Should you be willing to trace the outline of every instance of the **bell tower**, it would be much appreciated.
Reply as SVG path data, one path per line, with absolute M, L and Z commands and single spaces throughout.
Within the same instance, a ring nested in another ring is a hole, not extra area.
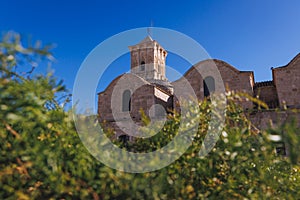
M 158 42 L 154 40 L 149 36 L 149 35 L 145 38 L 139 43 L 135 45 L 131 46 L 129 46 L 131 58 L 131 73 L 135 74 L 150 82 L 151 83 L 155 83 L 163 81 L 167 81 L 166 75 L 165 72 L 165 67 L 167 52 Z

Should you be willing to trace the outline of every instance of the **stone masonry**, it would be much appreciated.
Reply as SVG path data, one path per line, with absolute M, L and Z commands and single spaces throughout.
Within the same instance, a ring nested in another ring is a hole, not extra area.
M 272 68 L 273 81 L 255 82 L 253 71 L 240 71 L 224 61 L 213 59 L 202 61 L 191 67 L 180 80 L 169 82 L 165 73 L 165 68 L 167 52 L 158 42 L 148 36 L 138 44 L 129 47 L 131 55 L 131 72 L 120 76 L 113 80 L 106 89 L 98 94 L 98 112 L 100 122 L 105 124 L 108 128 L 112 128 L 115 132 L 117 137 L 121 136 L 133 127 L 128 127 L 129 122 L 133 122 L 138 125 L 141 120 L 141 109 L 148 116 L 157 117 L 161 116 L 173 109 L 176 105 L 176 100 L 174 94 L 177 85 L 187 80 L 199 101 L 203 99 L 219 87 L 217 82 L 213 77 L 209 75 L 209 70 L 212 65 L 216 66 L 219 72 L 226 89 L 246 93 L 251 96 L 256 97 L 263 101 L 269 106 L 270 110 L 258 110 L 258 106 L 249 101 L 241 102 L 241 106 L 248 111 L 248 117 L 257 128 L 262 129 L 281 124 L 285 121 L 295 117 L 298 122 L 300 128 L 300 113 L 287 111 L 284 109 L 300 109 L 300 53 L 289 63 L 285 66 Z M 199 68 L 204 71 L 199 74 Z M 158 103 L 160 106 L 153 106 Z

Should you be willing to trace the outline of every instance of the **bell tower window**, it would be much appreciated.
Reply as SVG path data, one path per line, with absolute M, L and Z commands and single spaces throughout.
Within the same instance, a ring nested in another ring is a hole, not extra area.
M 140 71 L 144 71 L 145 69 L 145 62 L 143 60 L 140 64 Z

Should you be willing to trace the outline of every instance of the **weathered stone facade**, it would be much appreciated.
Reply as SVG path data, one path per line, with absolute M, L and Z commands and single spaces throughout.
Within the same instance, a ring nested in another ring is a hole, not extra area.
M 298 54 L 292 61 L 285 66 L 280 67 L 272 69 L 273 79 L 274 83 L 276 86 L 278 97 L 280 107 L 282 107 L 286 106 L 292 108 L 300 108 L 300 54 Z
M 273 81 L 255 82 L 253 71 L 240 71 L 223 61 L 215 59 L 202 61 L 196 64 L 187 71 L 182 78 L 171 83 L 167 79 L 165 73 L 165 68 L 167 52 L 158 42 L 148 36 L 138 44 L 129 47 L 131 55 L 131 73 L 122 75 L 113 80 L 106 89 L 98 94 L 98 112 L 100 121 L 105 123 L 108 127 L 115 129 L 116 136 L 123 135 L 126 131 L 133 128 L 127 126 L 131 120 L 137 125 L 141 120 L 141 108 L 149 117 L 158 117 L 163 115 L 176 107 L 176 98 L 174 94 L 179 93 L 184 96 L 187 89 L 181 86 L 187 85 L 185 81 L 191 86 L 198 100 L 203 99 L 212 92 L 217 91 L 221 85 L 227 89 L 246 93 L 251 96 L 259 98 L 269 106 L 270 110 L 257 110 L 257 106 L 250 101 L 240 102 L 241 106 L 248 111 L 247 115 L 255 126 L 263 129 L 275 124 L 279 125 L 290 118 L 294 117 L 298 119 L 298 123 L 300 128 L 300 113 L 290 112 L 283 110 L 287 108 L 300 108 L 300 53 L 288 64 L 282 67 L 272 68 Z M 214 66 L 218 72 L 217 76 L 221 76 L 222 85 L 215 79 L 216 75 L 213 71 Z M 153 106 L 157 104 L 161 106 Z
M 278 108 L 279 106 L 279 102 L 276 87 L 274 83 L 274 81 L 265 81 L 263 82 L 259 82 L 254 84 L 254 97 L 256 97 L 263 101 L 264 102 L 270 107 L 268 108 Z

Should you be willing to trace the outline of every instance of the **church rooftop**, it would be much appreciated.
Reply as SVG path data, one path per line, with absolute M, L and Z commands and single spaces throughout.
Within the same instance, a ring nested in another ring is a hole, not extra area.
M 148 36 L 143 39 L 140 43 L 143 43 L 151 42 L 155 41 L 151 38 L 152 37 L 148 35 Z

